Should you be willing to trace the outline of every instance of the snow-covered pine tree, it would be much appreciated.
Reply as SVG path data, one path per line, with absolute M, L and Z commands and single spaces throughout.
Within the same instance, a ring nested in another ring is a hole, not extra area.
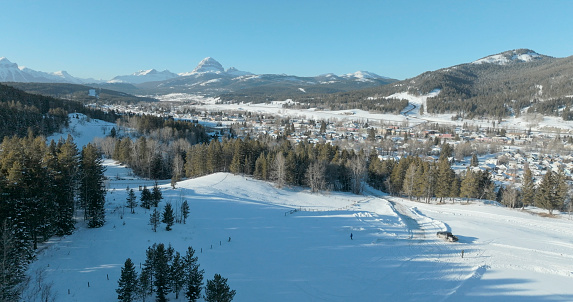
M 116 291 L 118 295 L 118 300 L 124 302 L 130 302 L 135 300 L 136 298 L 138 286 L 138 278 L 136 270 L 135 272 L 135 267 L 131 259 L 127 258 L 121 270 L 121 275 L 118 281 L 118 287 Z
M 236 290 L 231 290 L 227 283 L 227 279 L 216 273 L 213 280 L 208 280 L 205 289 L 205 293 L 204 297 L 205 301 L 210 302 L 228 302 L 232 301 L 236 293 Z

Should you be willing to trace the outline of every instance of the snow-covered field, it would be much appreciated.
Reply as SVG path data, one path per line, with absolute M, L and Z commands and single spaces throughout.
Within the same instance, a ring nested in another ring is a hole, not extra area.
M 230 287 L 237 290 L 236 301 L 505 301 L 573 300 L 573 221 L 566 216 L 547 218 L 484 203 L 436 205 L 419 203 L 392 197 L 361 196 L 344 193 L 313 194 L 297 189 L 280 190 L 267 183 L 226 173 L 220 173 L 181 182 L 173 190 L 167 182 L 162 185 L 164 200 L 159 207 L 170 201 L 176 208 L 184 199 L 190 203 L 191 213 L 186 224 L 176 224 L 169 233 L 163 226 L 155 233 L 148 224 L 149 211 L 138 207 L 134 215 L 122 207 L 126 198 L 126 187 L 151 186 L 151 182 L 130 177 L 128 169 L 106 160 L 110 177 L 107 210 L 107 224 L 99 229 L 87 229 L 82 222 L 73 235 L 50 241 L 29 270 L 46 269 L 46 279 L 54 282 L 53 290 L 58 294 L 57 301 L 114 301 L 121 267 L 129 256 L 137 266 L 145 261 L 145 249 L 154 243 L 172 244 L 175 249 L 183 253 L 189 245 L 197 250 L 200 264 L 210 279 L 216 272 L 227 278 Z M 461 239 L 456 243 L 448 243 L 437 238 L 435 232 L 449 229 Z
M 527 114 L 525 108 L 519 117 L 512 116 L 500 121 L 494 119 L 452 120 L 453 114 L 427 114 L 426 98 L 438 95 L 439 90 L 435 90 L 426 95 L 414 95 L 404 92 L 395 94 L 388 97 L 408 100 L 409 104 L 401 115 L 371 113 L 367 111 L 358 109 L 333 111 L 329 110 L 303 109 L 293 109 L 283 108 L 283 104 L 291 102 L 291 100 L 271 102 L 267 104 L 261 103 L 216 104 L 217 99 L 185 94 L 171 94 L 158 97 L 162 100 L 175 101 L 179 100 L 184 101 L 195 100 L 204 104 L 195 107 L 199 109 L 217 111 L 233 110 L 244 111 L 261 114 L 273 114 L 281 116 L 288 116 L 297 118 L 336 121 L 359 121 L 372 123 L 412 126 L 429 123 L 447 124 L 461 126 L 465 124 L 471 126 L 478 126 L 482 128 L 493 127 L 493 122 L 498 127 L 503 127 L 511 131 L 524 131 L 531 130 L 535 132 L 544 132 L 566 134 L 573 134 L 573 121 L 563 121 L 562 117 L 544 116 L 537 114 Z M 424 105 L 424 112 L 420 114 L 420 105 Z
M 152 182 L 132 177 L 128 169 L 110 161 L 105 161 L 109 178 L 105 227 L 88 230 L 80 219 L 75 234 L 61 238 L 55 238 L 43 246 L 29 272 L 44 270 L 46 282 L 52 282 L 57 301 L 114 301 L 121 268 L 126 258 L 131 258 L 138 268 L 144 261 L 146 248 L 154 243 L 172 244 L 182 254 L 189 245 L 196 250 L 206 279 L 212 279 L 215 272 L 221 274 L 236 291 L 235 301 L 573 301 L 573 220 L 565 214 L 550 218 L 480 202 L 448 204 L 426 204 L 388 196 L 372 190 L 364 196 L 333 192 L 321 194 L 311 194 L 306 190 L 297 188 L 277 189 L 271 184 L 236 175 L 220 173 L 180 182 L 173 190 L 167 181 L 160 182 L 164 198 L 159 208 L 170 202 L 177 208 L 184 199 L 190 203 L 191 213 L 186 224 L 177 224 L 168 233 L 163 225 L 154 233 L 150 227 L 148 210 L 137 208 L 135 215 L 123 208 L 127 196 L 126 187 L 153 186 Z M 82 142 L 103 132 L 100 125 L 74 123 L 76 132 L 83 135 L 75 141 Z M 461 239 L 456 243 L 449 243 L 436 238 L 436 231 L 450 230 Z

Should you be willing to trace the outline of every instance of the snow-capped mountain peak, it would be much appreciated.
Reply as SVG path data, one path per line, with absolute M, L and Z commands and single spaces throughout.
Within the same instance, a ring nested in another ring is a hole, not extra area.
M 178 77 L 178 75 L 167 70 L 162 71 L 160 72 L 155 69 L 151 69 L 147 70 L 141 70 L 134 73 L 130 75 L 117 76 L 110 80 L 109 83 L 126 83 L 139 84 L 147 82 L 151 82 L 162 81 Z
M 224 73 L 225 71 L 222 65 L 217 61 L 211 57 L 206 57 L 208 58 L 203 59 L 192 72 L 193 73 L 213 72 L 216 73 Z
M 474 64 L 490 64 L 505 65 L 517 62 L 530 62 L 541 58 L 545 56 L 539 54 L 532 50 L 526 49 L 518 49 L 516 50 L 512 50 L 489 56 L 480 59 L 471 63 Z
M 351 79 L 353 79 L 359 81 L 372 81 L 378 79 L 385 79 L 385 78 L 374 73 L 369 72 L 365 71 L 357 71 L 357 72 L 341 75 L 342 78 Z
M 251 73 L 246 71 L 242 71 L 235 68 L 235 67 L 231 67 L 226 70 L 226 74 L 233 76 L 237 76 L 254 75 Z
M 10 61 L 5 57 L 0 57 L 0 67 L 3 68 L 18 68 L 18 65 L 15 63 L 13 63 Z

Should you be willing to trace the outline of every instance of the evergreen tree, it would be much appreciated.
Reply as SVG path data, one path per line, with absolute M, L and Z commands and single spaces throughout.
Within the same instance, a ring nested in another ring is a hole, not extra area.
M 143 265 L 143 268 L 140 275 L 139 282 L 139 296 L 144 300 L 147 295 L 151 295 L 153 291 L 153 276 L 155 252 L 155 247 L 149 247 L 146 251 L 146 259 Z
M 144 186 L 143 190 L 142 190 L 140 198 L 141 202 L 140 203 L 141 207 L 145 208 L 146 209 L 150 209 L 152 204 L 153 204 L 152 195 L 149 189 L 145 186 Z
M 149 223 L 152 227 L 152 228 L 156 233 L 160 220 L 160 215 L 156 208 L 150 215 L 150 218 Z
M 526 165 L 523 176 L 522 183 L 522 202 L 523 206 L 527 206 L 532 205 L 534 204 L 535 196 L 536 195 L 534 182 L 533 178 L 532 173 L 528 165 Z
M 157 207 L 159 203 L 162 199 L 163 198 L 162 195 L 161 191 L 158 186 L 158 184 L 156 181 L 155 183 L 151 193 L 151 197 L 152 203 L 154 207 Z
M 88 144 L 82 149 L 80 163 L 81 176 L 80 187 L 80 197 L 85 207 L 85 217 L 88 221 L 88 226 L 92 228 L 101 227 L 105 222 L 105 207 L 104 209 L 106 191 L 104 185 L 104 173 L 105 169 L 102 164 L 102 160 L 95 146 L 91 144 Z
M 166 224 L 166 230 L 169 231 L 170 231 L 174 223 L 174 214 L 173 209 L 171 203 L 168 202 L 164 208 L 164 210 L 162 214 L 162 222 Z
M 440 157 L 438 163 L 437 178 L 436 183 L 435 196 L 440 198 L 441 203 L 444 197 L 451 197 L 453 192 L 455 192 L 455 184 L 456 186 L 455 177 L 455 172 L 451 168 L 450 164 L 446 157 Z
M 553 172 L 549 170 L 544 176 L 539 186 L 535 199 L 535 206 L 548 210 L 550 215 L 554 209 L 555 203 L 556 198 L 554 188 L 554 181 Z
M 476 174 L 472 171 L 468 169 L 465 174 L 461 183 L 460 190 L 460 197 L 465 198 L 477 198 L 479 191 L 478 193 L 479 185 L 479 181 L 477 178 Z
M 181 211 L 183 218 L 183 223 L 185 224 L 188 217 L 190 213 L 190 209 L 187 201 L 186 200 L 182 203 L 181 207 Z
M 8 220 L 3 220 L 0 225 L 0 301 L 19 301 L 21 289 L 18 285 L 25 280 L 25 273 L 27 265 L 27 258 L 25 252 L 26 249 L 20 246 L 19 240 L 15 233 L 16 230 Z
M 556 209 L 558 209 L 564 206 L 569 194 L 569 187 L 566 181 L 566 177 L 565 173 L 563 169 L 559 169 L 559 173 L 556 173 L 555 180 L 555 185 L 556 205 Z
M 470 166 L 473 167 L 477 167 L 479 165 L 479 161 L 476 154 L 474 153 L 473 155 L 472 153 L 472 157 L 470 162 Z
M 169 260 L 169 256 L 168 251 L 165 247 L 163 243 L 160 243 L 155 246 L 155 254 L 153 266 L 154 269 L 153 272 L 154 277 L 153 284 L 155 286 L 156 296 L 156 302 L 163 302 L 167 301 L 166 297 L 170 289 L 169 275 L 170 273 Z
M 138 286 L 138 277 L 133 263 L 131 259 L 127 258 L 121 271 L 121 276 L 118 282 L 119 287 L 115 290 L 118 294 L 118 300 L 125 302 L 130 302 L 135 300 Z
M 169 278 L 171 283 L 171 287 L 176 296 L 176 300 L 179 298 L 179 294 L 185 284 L 185 263 L 179 252 L 175 252 L 170 268 L 170 276 Z
M 231 290 L 227 283 L 227 279 L 216 273 L 213 280 L 208 280 L 205 289 L 205 293 L 204 297 L 205 301 L 210 302 L 228 302 L 232 301 L 236 293 L 236 290 Z
M 137 207 L 137 199 L 136 197 L 133 189 L 129 189 L 128 194 L 128 196 L 126 200 L 126 205 L 129 209 L 130 208 L 132 215 L 134 212 L 134 208 Z
M 204 271 L 199 269 L 198 259 L 195 255 L 195 250 L 191 247 L 189 247 L 183 260 L 184 261 L 185 279 L 185 294 L 187 298 L 190 302 L 196 301 L 201 298 L 201 291 L 203 283 L 203 279 Z
M 416 174 L 417 168 L 418 166 L 416 162 L 412 162 L 406 171 L 405 176 L 404 182 L 403 183 L 403 187 L 402 191 L 411 199 L 414 194 L 415 183 L 416 179 Z

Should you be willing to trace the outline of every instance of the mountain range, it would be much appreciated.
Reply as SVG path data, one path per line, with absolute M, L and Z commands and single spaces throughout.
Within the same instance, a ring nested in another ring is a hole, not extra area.
M 385 106 L 396 109 L 397 103 L 404 93 L 416 96 L 428 95 L 432 92 L 432 97 L 428 97 L 423 113 L 435 114 L 448 113 L 463 118 L 470 118 L 488 116 L 500 118 L 527 113 L 537 113 L 563 116 L 567 119 L 573 119 L 573 114 L 568 114 L 573 105 L 573 57 L 557 58 L 537 53 L 529 49 L 516 49 L 488 56 L 471 62 L 422 73 L 415 77 L 385 85 L 341 93 L 314 95 L 281 95 L 281 99 L 287 97 L 296 102 L 324 108 L 379 110 Z M 239 101 L 244 98 L 240 93 L 224 95 L 223 100 L 227 102 Z
M 179 74 L 151 69 L 124 76 L 117 76 L 108 83 L 92 84 L 90 86 L 137 95 L 153 95 L 173 93 L 188 93 L 217 96 L 224 102 L 265 102 L 290 98 L 297 103 L 312 107 L 346 109 L 356 108 L 386 112 L 399 112 L 405 101 L 399 99 L 400 94 L 424 95 L 439 91 L 427 99 L 423 113 L 452 113 L 462 118 L 470 118 L 482 116 L 502 117 L 527 113 L 536 113 L 560 115 L 567 119 L 573 119 L 573 70 L 573 57 L 557 58 L 541 54 L 529 49 L 516 49 L 484 57 L 474 61 L 423 73 L 415 77 L 400 81 L 363 71 L 342 75 L 326 74 L 313 77 L 303 77 L 281 74 L 256 74 L 231 68 L 226 69 L 214 59 L 209 57 L 202 60 L 193 71 Z M 82 81 L 71 76 L 65 72 L 47 73 L 19 67 L 5 58 L 0 58 L 0 81 L 67 83 L 77 83 Z M 35 84 L 35 91 L 47 91 L 42 88 Z M 26 84 L 20 83 L 19 88 L 26 90 Z
M 376 86 L 390 83 L 396 80 L 363 71 L 342 75 L 327 74 L 314 77 L 303 77 L 281 74 L 266 74 L 258 75 L 232 67 L 225 70 L 219 62 L 210 57 L 203 59 L 193 71 L 176 74 L 167 70 L 159 71 L 154 69 L 138 71 L 130 75 L 117 76 L 106 82 L 98 81 L 91 79 L 82 79 L 74 77 L 64 71 L 52 73 L 37 71 L 27 68 L 23 68 L 3 57 L 0 61 L 0 82 L 41 83 L 63 83 L 84 84 L 88 83 L 97 84 L 97 86 L 134 94 L 160 94 L 178 92 L 195 93 L 209 95 L 217 95 L 257 87 L 266 87 L 270 90 L 276 89 L 299 90 L 304 91 L 308 88 L 313 88 L 328 92 L 337 92 Z

